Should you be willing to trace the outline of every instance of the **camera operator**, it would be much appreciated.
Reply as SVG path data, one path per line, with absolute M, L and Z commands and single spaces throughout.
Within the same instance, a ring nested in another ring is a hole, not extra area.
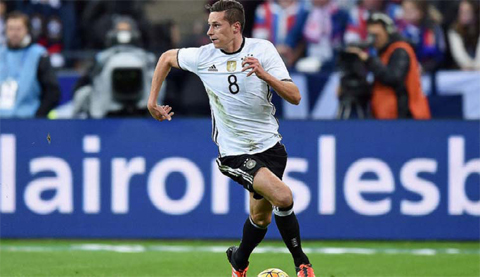
M 110 47 L 96 55 L 95 63 L 77 83 L 75 88 L 73 113 L 73 117 L 90 117 L 94 118 L 113 117 L 135 117 L 148 115 L 148 111 L 145 107 L 148 100 L 150 83 L 155 65 L 155 56 L 139 47 L 141 35 L 136 23 L 133 19 L 127 16 L 114 15 L 113 20 L 113 29 L 108 32 L 106 38 L 106 44 Z M 164 96 L 164 87 L 159 95 Z
M 371 107 L 373 116 L 378 119 L 392 119 L 403 118 L 430 119 L 430 112 L 427 100 L 423 93 L 421 86 L 421 79 L 419 65 L 413 49 L 407 42 L 403 41 L 401 36 L 396 33 L 393 20 L 383 13 L 373 13 L 367 21 L 367 25 L 369 36 L 373 37 L 373 46 L 377 51 L 378 57 L 372 56 L 358 47 L 351 47 L 347 48 L 347 52 L 354 53 L 365 63 L 369 71 L 373 73 L 375 79 L 373 84 L 372 91 Z

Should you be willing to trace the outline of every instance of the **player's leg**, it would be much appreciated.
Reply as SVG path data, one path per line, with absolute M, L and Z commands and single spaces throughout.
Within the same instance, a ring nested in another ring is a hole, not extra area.
M 247 268 L 249 258 L 255 247 L 262 241 L 266 234 L 268 225 L 271 223 L 272 215 L 272 205 L 265 199 L 256 199 L 253 197 L 253 193 L 250 193 L 250 213 L 244 225 L 242 239 L 240 245 L 235 251 L 234 258 L 236 266 L 242 269 Z
M 250 155 L 243 155 L 239 156 L 234 156 L 218 158 L 217 163 L 221 172 L 243 186 L 246 189 L 251 192 L 250 197 L 251 213 L 252 217 L 248 217 L 244 224 L 242 239 L 239 247 L 235 246 L 229 247 L 226 252 L 228 260 L 232 267 L 232 276 L 241 277 L 245 276 L 248 269 L 248 260 L 250 255 L 253 250 L 263 239 L 267 231 L 267 227 L 271 220 L 272 207 L 269 202 L 253 191 L 253 181 L 256 171 L 264 165 L 261 162 L 253 159 Z M 269 216 L 262 216 L 262 211 L 266 211 Z
M 253 183 L 254 190 L 260 194 L 270 202 L 273 204 L 276 224 L 286 245 L 293 257 L 296 268 L 300 269 L 302 265 L 306 265 L 311 266 L 308 258 L 303 251 L 301 245 L 300 233 L 298 221 L 293 209 L 293 198 L 292 193 L 289 187 L 267 168 L 261 168 L 255 176 Z M 314 276 L 312 269 L 311 272 L 310 276 Z
M 254 178 L 253 183 L 253 188 L 257 193 L 261 195 L 271 203 L 275 207 L 288 207 L 293 204 L 293 198 L 292 193 L 289 187 L 266 167 L 261 167 L 257 172 Z

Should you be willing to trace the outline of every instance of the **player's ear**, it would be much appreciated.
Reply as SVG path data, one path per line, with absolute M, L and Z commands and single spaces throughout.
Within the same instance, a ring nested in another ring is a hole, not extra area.
M 240 21 L 239 23 L 238 21 L 234 23 L 233 26 L 234 33 L 237 33 L 241 31 L 241 26 Z

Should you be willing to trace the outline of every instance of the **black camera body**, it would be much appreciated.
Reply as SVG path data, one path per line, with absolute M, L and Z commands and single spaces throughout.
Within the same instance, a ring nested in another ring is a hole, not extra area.
M 348 52 L 344 50 L 339 53 L 338 62 L 338 67 L 340 71 L 340 84 L 342 95 L 342 97 L 355 98 L 369 98 L 370 94 L 370 86 L 367 80 L 368 71 L 365 64 L 356 54 Z M 348 45 L 364 49 L 368 48 L 368 44 L 356 44 L 354 45 Z
M 358 115 L 358 109 L 362 109 L 363 116 L 358 117 L 367 117 L 367 108 L 370 101 L 371 93 L 371 86 L 367 80 L 368 70 L 366 64 L 355 54 L 347 51 L 344 49 L 339 52 L 337 63 L 337 66 L 340 72 L 340 111 L 339 118 L 350 118 L 350 112 L 348 112 L 346 116 L 343 111 L 357 110 Z M 360 43 L 356 44 L 350 44 L 349 47 L 357 47 L 363 49 L 367 49 L 371 45 L 368 43 Z

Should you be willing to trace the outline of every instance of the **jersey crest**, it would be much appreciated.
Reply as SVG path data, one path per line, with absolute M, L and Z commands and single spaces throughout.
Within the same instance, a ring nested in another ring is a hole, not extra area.
M 236 71 L 237 61 L 227 61 L 227 71 L 230 72 L 234 72 Z

